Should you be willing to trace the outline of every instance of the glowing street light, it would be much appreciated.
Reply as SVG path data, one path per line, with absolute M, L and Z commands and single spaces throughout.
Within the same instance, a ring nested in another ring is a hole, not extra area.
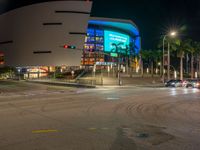
M 170 31 L 170 35 L 173 37 L 174 37 L 178 34 L 177 33 L 176 31 L 172 31 L 171 33 Z
M 175 69 L 174 72 L 174 78 L 177 79 L 177 73 Z

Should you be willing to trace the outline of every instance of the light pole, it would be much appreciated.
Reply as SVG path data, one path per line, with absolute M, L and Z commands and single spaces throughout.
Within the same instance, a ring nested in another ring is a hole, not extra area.
M 164 59 L 165 53 L 165 41 L 167 36 L 171 37 L 175 37 L 177 34 L 177 32 L 176 31 L 172 31 L 168 34 L 164 35 L 163 40 L 163 83 L 164 81 L 164 69 L 165 63 L 164 65 L 165 57 Z M 170 77 L 170 44 L 168 41 L 168 45 L 167 58 L 168 58 L 167 63 L 167 76 L 169 81 Z
M 167 54 L 168 58 L 167 56 L 168 60 L 167 71 L 167 79 L 170 80 L 170 43 L 168 41 L 168 53 L 167 51 L 168 56 Z
M 163 71 L 162 69 L 163 75 L 163 83 L 165 79 L 165 73 L 164 69 L 165 63 L 164 65 L 165 59 L 165 40 L 168 35 L 164 35 L 163 40 L 163 67 L 162 65 Z

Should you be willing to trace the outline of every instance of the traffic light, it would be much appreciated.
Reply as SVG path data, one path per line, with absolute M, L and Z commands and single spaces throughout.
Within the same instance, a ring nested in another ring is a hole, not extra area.
M 68 45 L 66 44 L 62 47 L 66 49 L 68 48 L 69 49 L 76 49 L 76 47 L 72 45 Z
M 63 48 L 68 48 L 68 45 L 64 45 Z

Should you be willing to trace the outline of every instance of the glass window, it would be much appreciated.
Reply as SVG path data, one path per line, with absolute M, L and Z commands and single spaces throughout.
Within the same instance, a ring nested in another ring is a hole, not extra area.
M 103 30 L 101 30 L 97 29 L 96 32 L 96 36 L 104 36 L 104 34 Z
M 103 37 L 96 37 L 96 43 L 103 43 L 104 42 Z
M 96 50 L 104 51 L 103 50 L 104 46 L 102 45 L 104 44 L 96 44 Z
M 94 36 L 95 34 L 95 33 L 94 29 L 90 29 L 92 28 L 88 29 L 87 30 L 87 36 Z

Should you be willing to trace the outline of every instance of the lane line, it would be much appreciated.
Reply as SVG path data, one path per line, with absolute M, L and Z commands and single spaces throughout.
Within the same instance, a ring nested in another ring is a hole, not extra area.
M 50 130 L 33 130 L 32 133 L 45 133 L 58 132 L 58 130 L 48 129 Z
M 105 99 L 110 100 L 117 100 L 121 98 L 117 97 L 108 97 Z
M 90 130 L 96 130 L 98 128 L 87 128 Z
M 103 127 L 105 128 L 100 128 L 103 130 L 108 130 L 110 128 Z

